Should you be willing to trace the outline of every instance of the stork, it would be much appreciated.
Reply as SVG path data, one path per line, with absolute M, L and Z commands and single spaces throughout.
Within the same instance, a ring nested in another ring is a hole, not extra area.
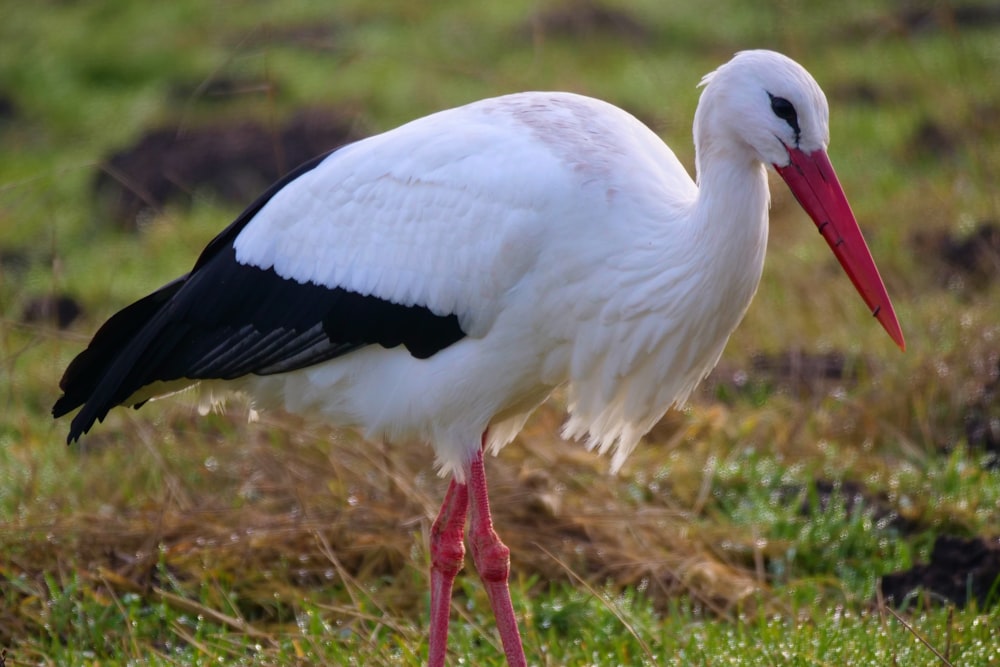
M 140 406 L 147 400 L 196 384 L 209 402 L 230 391 L 247 393 L 256 405 L 312 415 L 358 429 L 368 438 L 431 443 L 439 472 L 452 478 L 431 535 L 429 664 L 444 665 L 453 580 L 463 564 L 466 519 L 472 555 L 489 598 L 509 665 L 527 664 L 508 588 L 509 552 L 492 527 L 483 458 L 484 451 L 497 452 L 515 437 L 531 413 L 557 388 L 564 386 L 569 417 L 561 433 L 611 455 L 614 471 L 670 406 L 680 406 L 716 363 L 759 285 L 768 233 L 769 190 L 765 165 L 773 165 L 817 226 L 868 307 L 900 349 L 906 345 L 890 300 L 828 157 L 828 102 L 814 79 L 798 64 L 777 52 L 744 51 L 706 77 L 694 120 L 697 184 L 667 146 L 631 114 L 600 100 L 562 92 L 530 92 L 487 99 L 431 115 L 314 158 L 277 182 L 206 246 L 191 271 L 113 315 L 67 368 L 53 413 L 56 418 L 77 409 L 66 441 L 76 440 L 117 405 Z

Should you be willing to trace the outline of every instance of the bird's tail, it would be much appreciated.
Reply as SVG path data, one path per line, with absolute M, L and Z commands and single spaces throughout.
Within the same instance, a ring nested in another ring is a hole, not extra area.
M 156 322 L 162 318 L 163 307 L 184 284 L 189 276 L 185 275 L 125 308 L 113 316 L 99 329 L 86 349 L 73 359 L 63 375 L 59 385 L 63 393 L 52 408 L 53 417 L 58 418 L 81 406 L 81 410 L 72 421 L 66 442 L 71 443 L 89 430 L 96 421 L 103 420 L 110 409 L 124 401 L 146 383 L 146 378 L 141 377 L 135 362 L 147 349 L 158 333 Z

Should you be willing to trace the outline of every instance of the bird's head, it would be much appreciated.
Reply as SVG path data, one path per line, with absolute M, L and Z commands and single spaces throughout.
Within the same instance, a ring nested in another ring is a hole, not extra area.
M 882 280 L 827 154 L 829 139 L 829 109 L 826 97 L 812 76 L 800 65 L 786 56 L 767 50 L 743 51 L 702 80 L 704 91 L 696 114 L 694 131 L 699 152 L 699 175 L 703 160 L 713 153 L 727 152 L 734 157 L 771 165 L 785 181 L 803 208 L 813 220 L 867 305 L 896 344 L 905 349 L 902 332 Z
M 741 51 L 731 60 L 703 78 L 701 85 L 705 88 L 695 121 L 695 136 L 706 141 L 719 140 L 730 150 L 746 150 L 748 156 L 765 164 L 787 164 L 789 148 L 810 152 L 826 148 L 829 141 L 829 108 L 825 95 L 811 75 L 800 64 L 772 50 Z

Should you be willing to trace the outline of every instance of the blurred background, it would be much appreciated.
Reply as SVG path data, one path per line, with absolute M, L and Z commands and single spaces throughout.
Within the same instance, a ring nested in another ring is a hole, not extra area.
M 867 313 L 826 247 L 779 180 L 774 185 L 769 257 L 758 296 L 718 367 L 686 409 L 669 413 L 615 478 L 606 461 L 557 438 L 563 414 L 558 397 L 539 412 L 519 439 L 488 464 L 499 531 L 512 549 L 515 596 L 529 655 L 539 664 L 719 664 L 771 664 L 784 650 L 812 665 L 836 644 L 839 664 L 935 664 L 905 627 L 911 624 L 962 664 L 997 664 L 1000 477 L 1000 5 L 979 0 L 802 2 L 565 0 L 479 4 L 460 2 L 141 2 L 55 0 L 0 4 L 0 585 L 0 643 L 10 664 L 200 663 L 417 664 L 425 648 L 427 532 L 444 490 L 425 445 L 364 443 L 356 435 L 272 413 L 249 425 L 245 405 L 203 418 L 184 394 L 134 411 L 118 410 L 78 445 L 64 446 L 67 426 L 48 417 L 65 366 L 109 315 L 190 268 L 201 249 L 274 179 L 315 154 L 440 109 L 518 90 L 566 89 L 615 102 L 655 129 L 693 172 L 691 128 L 700 78 L 742 49 L 771 48 L 802 62 L 825 90 L 832 108 L 830 154 L 897 308 L 909 348 L 901 354 Z M 494 664 L 498 653 L 484 597 L 468 568 L 459 585 L 453 652 L 468 664 Z

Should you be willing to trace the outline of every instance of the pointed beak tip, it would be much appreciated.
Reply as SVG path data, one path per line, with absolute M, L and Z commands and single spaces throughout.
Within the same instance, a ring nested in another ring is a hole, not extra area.
M 901 331 L 898 332 L 898 337 L 893 337 L 894 341 L 902 352 L 906 352 L 906 344 L 905 340 Z
M 906 352 L 906 344 L 905 340 L 901 331 L 897 331 L 897 335 L 892 335 L 890 334 L 893 340 L 901 352 Z
M 887 310 L 878 309 L 874 314 L 883 328 L 896 345 L 904 352 L 906 351 L 906 342 L 900 325 L 895 313 L 890 304 Z

